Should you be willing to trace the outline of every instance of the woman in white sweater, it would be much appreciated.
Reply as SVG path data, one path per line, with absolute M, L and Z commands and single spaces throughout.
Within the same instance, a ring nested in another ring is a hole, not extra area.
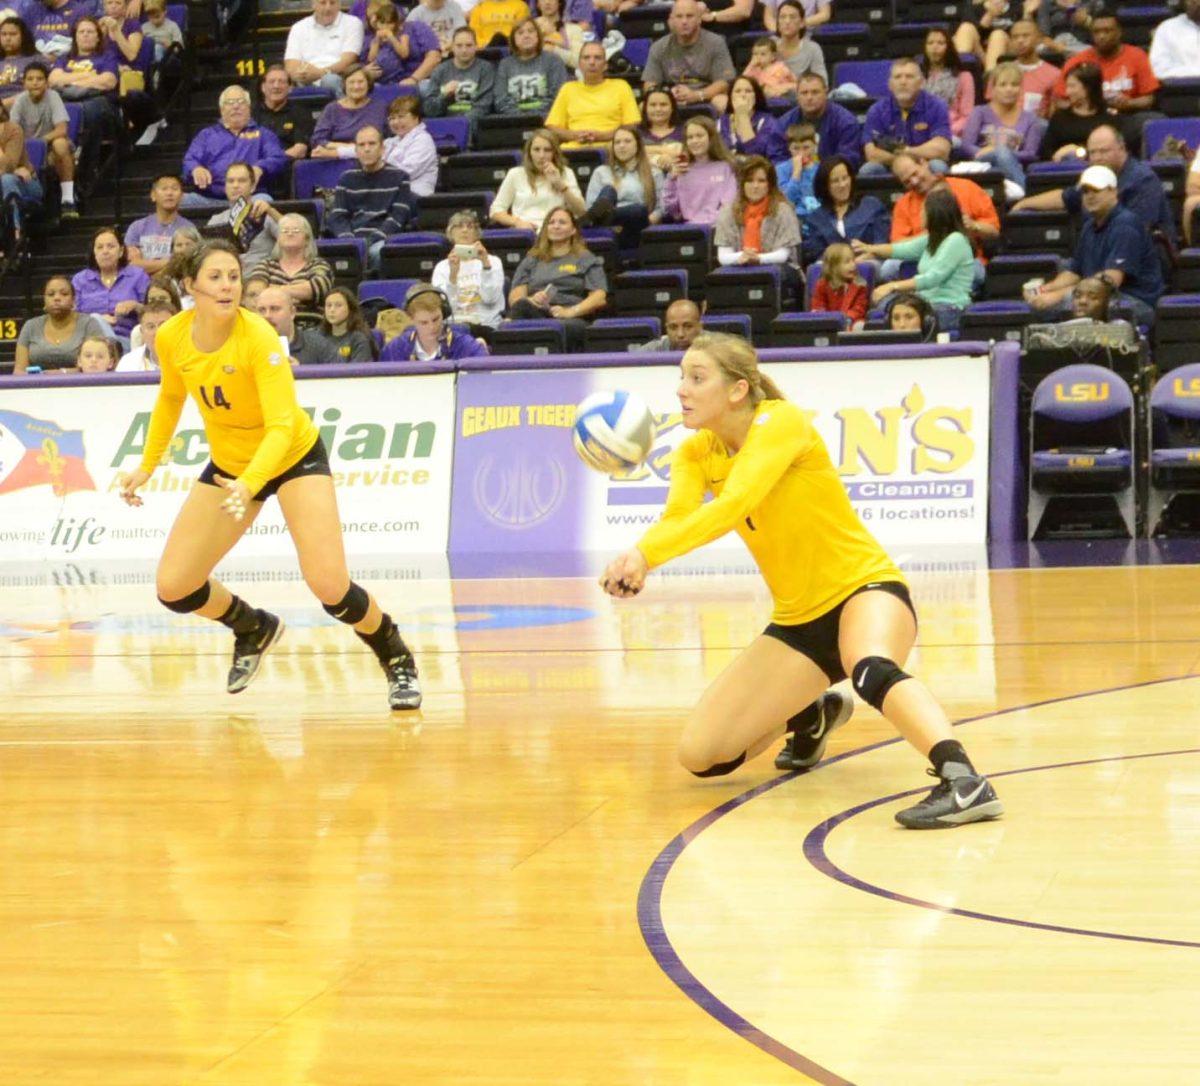
M 583 214 L 585 207 L 582 194 L 573 171 L 566 165 L 557 138 L 548 129 L 538 129 L 527 141 L 524 148 L 522 165 L 510 169 L 503 180 L 490 209 L 491 220 L 500 226 L 537 231 L 553 209 L 565 206 L 577 217 Z
M 462 210 L 451 215 L 445 233 L 452 245 L 449 255 L 434 267 L 431 278 L 432 285 L 444 291 L 450 302 L 453 320 L 468 325 L 472 336 L 487 339 L 490 331 L 499 325 L 505 304 L 503 265 L 498 257 L 488 253 L 481 239 L 480 223 L 474 210 Z

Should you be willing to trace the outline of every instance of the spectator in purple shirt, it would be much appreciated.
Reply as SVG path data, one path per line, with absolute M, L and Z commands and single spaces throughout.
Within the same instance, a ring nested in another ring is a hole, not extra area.
M 369 125 L 383 131 L 387 128 L 387 105 L 382 100 L 372 99 L 373 82 L 366 68 L 360 65 L 353 65 L 343 73 L 345 92 L 342 97 L 324 107 L 314 129 L 311 158 L 355 158 L 355 136 L 360 129 Z
M 58 60 L 49 76 L 49 85 L 64 101 L 78 104 L 80 111 L 80 160 L 84 170 L 93 169 L 99 160 L 102 141 L 116 134 L 119 128 L 121 115 L 117 100 L 119 57 L 106 44 L 97 19 L 90 15 L 83 15 L 75 22 L 70 51 Z
M 966 156 L 992 164 L 1010 181 L 1021 190 L 1018 197 L 1024 196 L 1026 167 L 1037 159 L 1045 125 L 1033 112 L 1023 109 L 1023 72 L 1015 62 L 1002 62 L 991 73 L 991 102 L 973 109 L 962 132 L 960 150 Z
M 226 207 L 224 180 L 228 166 L 234 162 L 244 162 L 251 166 L 257 188 L 264 178 L 270 179 L 285 169 L 289 162 L 277 137 L 270 131 L 252 122 L 249 93 L 237 84 L 226 87 L 219 99 L 221 122 L 202 129 L 194 138 L 183 159 L 184 174 L 192 181 L 196 191 L 185 194 L 181 207 Z
M 110 50 L 118 54 L 119 64 L 133 65 L 138 58 L 144 37 L 139 19 L 127 18 L 127 7 L 126 0 L 103 0 L 103 16 L 100 20 L 100 27 Z
M 798 105 L 778 119 L 780 127 L 785 133 L 793 124 L 810 123 L 817 129 L 818 153 L 821 160 L 837 155 L 843 157 L 854 172 L 862 166 L 862 133 L 858 121 L 845 107 L 829 101 L 827 80 L 817 72 L 809 72 L 798 78 L 797 99 Z
M 0 21 L 0 98 L 6 108 L 11 109 L 16 97 L 23 91 L 23 75 L 27 65 L 40 57 L 31 32 L 23 19 L 11 16 Z
M 73 28 L 80 17 L 94 15 L 96 8 L 94 0 L 45 0 L 44 4 L 32 0 L 27 6 L 29 24 L 39 51 L 52 60 L 66 54 L 71 49 Z
M 367 12 L 367 29 L 360 57 L 374 80 L 389 84 L 410 84 L 416 87 L 430 75 L 441 59 L 441 46 L 436 32 L 427 24 L 419 21 L 405 22 L 402 15 L 395 5 L 386 1 L 373 6 Z
M 145 271 L 127 263 L 125 249 L 115 229 L 104 226 L 93 235 L 89 266 L 71 278 L 76 295 L 76 308 L 79 312 L 94 314 L 105 324 L 107 330 L 128 349 L 128 337 L 137 321 L 139 310 L 151 282 Z
M 98 20 L 89 15 L 80 17 L 75 24 L 72 34 L 72 46 L 67 55 L 59 59 L 49 77 L 49 84 L 66 102 L 79 102 L 82 108 L 82 128 L 90 137 L 85 146 L 93 140 L 115 130 L 119 110 L 115 99 L 118 85 L 118 58 L 106 46 Z
M 414 322 L 399 335 L 386 344 L 380 356 L 380 361 L 410 361 L 457 360 L 462 358 L 483 356 L 489 354 L 486 345 L 463 328 L 445 322 L 444 312 L 449 308 L 449 301 L 442 289 L 426 284 L 419 284 L 407 292 L 405 310 Z
M 755 80 L 743 75 L 735 78 L 731 86 L 725 113 L 720 119 L 718 129 L 729 150 L 738 157 L 762 156 L 773 162 L 784 160 L 788 157 L 787 141 L 774 116 L 768 111 L 762 88 Z
M 713 121 L 708 116 L 693 116 L 685 123 L 684 134 L 685 150 L 672 166 L 664 190 L 664 207 L 669 220 L 708 225 L 714 224 L 722 208 L 736 199 L 737 185 L 734 159 L 722 141 Z
M 173 173 L 163 173 L 153 180 L 150 197 L 156 211 L 130 224 L 124 238 L 129 264 L 143 269 L 151 277 L 165 269 L 171 257 L 172 239 L 176 231 L 188 222 L 177 212 L 183 197 L 183 187 L 181 179 Z
M 866 161 L 861 171 L 863 175 L 883 176 L 891 172 L 891 163 L 895 154 L 902 149 L 928 162 L 935 173 L 945 173 L 952 145 L 949 111 L 945 103 L 923 89 L 924 78 L 918 63 L 909 57 L 893 61 L 889 78 L 889 94 L 875 103 L 868 112 L 864 126 L 864 149 Z

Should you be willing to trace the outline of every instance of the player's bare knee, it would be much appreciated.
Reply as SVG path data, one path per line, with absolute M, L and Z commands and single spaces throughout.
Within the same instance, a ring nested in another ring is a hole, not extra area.
M 727 762 L 739 752 L 728 752 L 722 749 L 707 735 L 697 730 L 687 729 L 680 740 L 677 753 L 679 762 L 685 769 L 694 774 L 702 774 L 715 765 Z
M 347 593 L 348 583 L 344 572 L 339 574 L 326 571 L 314 571 L 304 570 L 303 575 L 306 584 L 310 591 L 321 603 L 326 608 L 337 605 Z

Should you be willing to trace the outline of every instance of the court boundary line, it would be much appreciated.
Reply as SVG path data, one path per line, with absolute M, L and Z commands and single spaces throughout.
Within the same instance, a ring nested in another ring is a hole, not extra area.
M 686 827 L 663 848 L 647 870 L 640 887 L 636 907 L 638 925 L 647 948 L 657 965 L 685 996 L 732 1033 L 824 1086 L 851 1086 L 855 1084 L 770 1036 L 721 1000 L 683 962 L 667 934 L 662 917 L 662 892 L 671 870 L 687 846 L 714 823 L 754 799 L 790 781 L 842 761 L 904 742 L 899 735 L 832 756 L 806 772 L 792 771 L 770 779 L 722 803 Z M 1053 697 L 969 717 L 953 722 L 955 727 L 1092 696 L 1115 693 L 1200 677 L 1189 673 Z M 923 788 L 900 793 L 902 797 L 927 791 Z M 933 905 L 936 911 L 959 911 Z M 808 841 L 814 830 L 805 836 L 806 858 Z M 817 867 L 822 874 L 835 877 Z M 872 800 L 870 806 L 884 801 Z M 833 821 L 827 818 L 819 826 Z
M 806 835 L 803 847 L 805 858 L 820 873 L 851 888 L 888 900 L 945 914 L 1049 932 L 1148 944 L 1200 949 L 1200 941 L 1174 939 L 1082 928 L 1021 919 L 940 904 L 897 892 L 856 877 L 834 863 L 825 850 L 825 843 L 834 829 L 865 811 L 905 797 L 921 794 L 928 789 L 918 788 L 875 799 L 846 810 L 818 824 Z M 1200 753 L 1200 747 L 1126 755 L 1115 755 L 1013 769 L 987 775 L 990 779 L 1022 774 L 1123 761 L 1132 761 Z

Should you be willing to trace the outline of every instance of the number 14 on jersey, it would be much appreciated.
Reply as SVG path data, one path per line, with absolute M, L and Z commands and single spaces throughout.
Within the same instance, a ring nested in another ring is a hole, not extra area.
M 215 385 L 212 390 L 212 395 L 210 400 L 209 390 L 203 386 L 200 387 L 200 394 L 205 404 L 210 410 L 218 407 L 230 410 L 232 405 L 226 398 L 220 385 Z

